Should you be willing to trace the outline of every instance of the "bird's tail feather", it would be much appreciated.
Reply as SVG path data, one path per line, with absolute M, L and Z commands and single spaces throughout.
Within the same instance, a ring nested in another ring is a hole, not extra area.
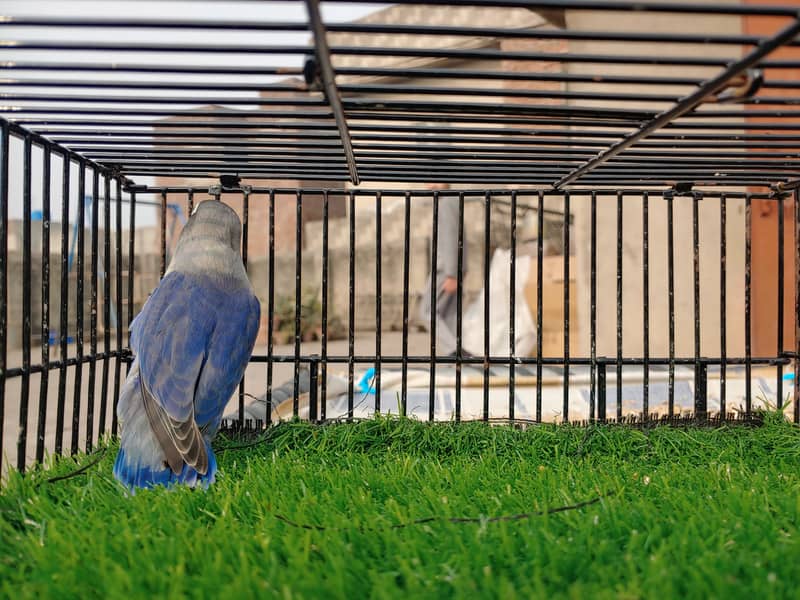
M 127 488 L 133 493 L 139 488 L 152 488 L 158 486 L 171 487 L 177 484 L 183 484 L 193 488 L 199 486 L 205 489 L 214 482 L 217 469 L 216 459 L 210 445 L 207 441 L 206 446 L 209 461 L 207 473 L 200 476 L 193 467 L 185 464 L 179 474 L 175 474 L 167 464 L 156 468 L 151 464 L 145 464 L 125 448 L 121 446 L 114 465 L 113 472 L 115 477 Z
M 177 474 L 166 463 L 166 459 L 159 443 L 151 428 L 143 404 L 138 373 L 138 360 L 136 360 L 121 392 L 117 410 L 121 429 L 120 449 L 113 470 L 114 476 L 127 488 L 134 493 L 137 488 L 150 488 L 160 485 L 168 487 L 178 484 L 183 484 L 193 487 L 199 486 L 206 488 L 214 481 L 217 465 L 210 443 L 207 439 L 203 439 L 208 455 L 208 468 L 205 474 L 201 475 L 192 467 L 184 463 Z

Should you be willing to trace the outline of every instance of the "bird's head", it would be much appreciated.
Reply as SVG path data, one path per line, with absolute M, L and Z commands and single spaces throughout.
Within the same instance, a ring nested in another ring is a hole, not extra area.
M 223 202 L 215 200 L 207 200 L 198 204 L 194 212 L 189 219 L 181 234 L 177 250 L 188 242 L 205 240 L 221 242 L 227 245 L 238 254 L 240 250 L 242 228 L 240 220 L 235 211 Z

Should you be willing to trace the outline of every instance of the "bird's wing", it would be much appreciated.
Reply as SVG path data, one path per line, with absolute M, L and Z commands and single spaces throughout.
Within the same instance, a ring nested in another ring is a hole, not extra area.
M 224 315 L 225 327 L 215 327 L 211 342 L 213 350 L 207 358 L 198 387 L 198 392 L 195 407 L 197 421 L 204 433 L 211 434 L 217 430 L 225 407 L 240 382 L 249 361 L 258 332 L 260 319 L 260 304 L 250 289 L 242 289 L 227 298 L 226 303 L 228 307 Z
M 131 328 L 131 345 L 138 358 L 142 397 L 149 423 L 165 454 L 167 463 L 173 472 L 180 473 L 184 462 L 201 474 L 207 473 L 208 459 L 204 441 L 196 422 L 194 404 L 196 387 L 208 356 L 208 344 L 217 320 L 213 294 L 193 277 L 174 271 L 165 277 L 148 300 Z

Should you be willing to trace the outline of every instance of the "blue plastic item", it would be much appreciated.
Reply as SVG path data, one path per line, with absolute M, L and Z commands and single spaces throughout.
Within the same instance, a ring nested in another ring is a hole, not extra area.
M 375 368 L 369 368 L 364 374 L 357 384 L 356 389 L 359 393 L 368 394 L 374 394 L 376 393 L 374 385 L 375 373 Z

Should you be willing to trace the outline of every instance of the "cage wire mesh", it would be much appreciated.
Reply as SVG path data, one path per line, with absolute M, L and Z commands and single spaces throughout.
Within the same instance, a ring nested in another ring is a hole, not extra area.
M 177 236 L 196 203 L 214 197 L 233 205 L 243 221 L 242 254 L 265 314 L 249 370 L 227 413 L 229 426 L 259 426 L 293 416 L 320 421 L 391 412 L 425 419 L 541 421 L 668 421 L 749 418 L 766 405 L 800 419 L 797 384 L 800 337 L 800 214 L 798 210 L 800 5 L 581 0 L 434 2 L 192 2 L 115 2 L 70 4 L 28 0 L 3 3 L 0 143 L 0 439 L 4 462 L 20 469 L 51 454 L 90 450 L 102 435 L 117 433 L 115 403 L 131 359 L 127 327 L 167 267 Z M 439 259 L 446 254 L 456 263 L 455 323 L 445 323 L 437 313 Z

